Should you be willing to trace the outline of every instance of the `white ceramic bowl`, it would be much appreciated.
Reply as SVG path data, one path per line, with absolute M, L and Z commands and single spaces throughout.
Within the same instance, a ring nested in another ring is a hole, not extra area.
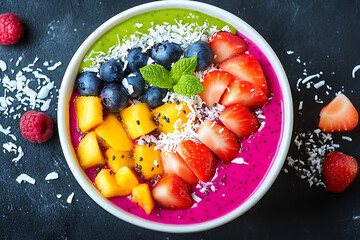
M 67 162 L 74 176 L 84 190 L 93 200 L 110 213 L 123 220 L 138 226 L 145 228 L 159 231 L 180 233 L 202 231 L 217 227 L 230 221 L 238 217 L 248 210 L 257 202 L 258 202 L 270 187 L 278 175 L 286 157 L 291 138 L 293 121 L 293 116 L 292 99 L 287 77 L 279 60 L 274 52 L 267 42 L 249 25 L 234 15 L 226 11 L 208 4 L 190 1 L 157 1 L 138 6 L 125 11 L 111 18 L 95 30 L 83 43 L 76 52 L 68 66 L 63 79 L 60 91 L 58 105 L 58 127 L 61 144 Z M 225 215 L 214 220 L 201 223 L 185 225 L 173 225 L 154 222 L 140 218 L 121 209 L 103 197 L 100 193 L 93 185 L 80 166 L 71 143 L 69 125 L 69 103 L 74 87 L 75 81 L 81 61 L 88 50 L 99 37 L 118 24 L 134 16 L 150 11 L 168 8 L 183 8 L 195 10 L 223 20 L 233 26 L 240 32 L 255 43 L 267 57 L 273 68 L 278 78 L 282 91 L 284 102 L 284 107 L 283 111 L 284 115 L 282 138 L 276 157 L 264 180 L 258 188 L 242 205 Z

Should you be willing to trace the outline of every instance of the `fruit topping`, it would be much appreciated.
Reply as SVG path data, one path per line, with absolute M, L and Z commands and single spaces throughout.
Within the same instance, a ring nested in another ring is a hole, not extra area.
M 168 70 L 170 70 L 173 63 L 174 63 L 180 59 L 182 52 L 181 46 L 175 43 L 171 43 L 167 41 L 163 42 L 159 43 L 154 46 L 151 51 L 151 57 L 155 62 L 156 64 L 160 64 Z
M 141 48 L 136 48 L 134 49 L 133 49 L 129 52 L 127 57 L 126 58 L 127 62 L 128 60 L 128 68 L 132 71 L 139 71 L 140 68 L 146 66 L 148 61 L 149 56 L 144 52 L 143 52 Z
M 124 76 L 124 67 L 122 62 L 117 61 L 113 59 L 112 59 L 105 62 L 101 65 L 99 73 L 102 80 L 108 83 L 120 83 Z
M 247 51 L 248 47 L 245 41 L 241 38 L 240 37 L 229 32 L 225 32 L 221 31 L 212 36 L 210 41 L 209 44 L 211 47 L 214 54 L 214 63 L 219 63 L 225 60 L 238 54 L 243 53 Z
M 150 107 L 150 108 L 154 109 L 164 104 L 163 100 L 167 94 L 168 90 L 164 88 L 154 87 L 149 87 L 141 97 L 140 99 L 143 103 L 147 103 Z
M 320 113 L 320 117 L 319 128 L 326 132 L 331 132 L 335 131 L 339 132 L 350 131 L 354 129 L 357 126 L 359 118 L 359 114 L 349 99 L 345 95 L 341 93 L 336 96 L 329 104 L 322 109 Z
M 103 122 L 103 107 L 101 103 L 101 98 L 92 96 L 84 96 L 80 97 L 75 98 L 75 105 L 76 113 L 78 121 L 78 127 L 82 133 L 86 133 L 85 132 L 90 130 Z
M 236 79 L 229 84 L 222 97 L 220 101 L 220 105 L 229 106 L 235 104 L 240 104 L 252 109 L 260 108 L 268 103 L 268 99 L 262 90 L 253 84 L 249 82 Z
M 135 175 L 133 171 L 126 166 L 124 166 L 118 170 L 115 175 L 115 178 L 117 183 L 122 190 L 120 196 L 124 196 L 128 195 L 132 193 L 134 187 L 135 187 L 140 184 L 139 183 L 137 176 Z
M 198 182 L 198 178 L 197 178 L 189 167 L 180 156 L 178 153 L 172 151 L 168 152 L 169 151 L 162 150 L 161 153 L 161 158 L 163 166 L 164 172 L 165 174 L 170 173 L 174 173 L 180 177 L 187 183 L 190 185 L 194 185 Z
M 98 165 L 105 165 L 106 163 L 99 146 L 96 136 L 95 132 L 91 132 L 87 133 L 84 138 L 80 140 L 77 150 L 77 154 L 80 164 L 83 169 L 85 169 Z
M 193 201 L 190 193 L 188 184 L 180 177 L 173 173 L 168 173 L 163 176 L 155 186 L 152 191 L 153 198 L 163 207 L 168 209 L 177 210 L 184 210 L 189 208 L 193 205 Z
M 134 187 L 134 188 L 132 192 L 132 196 L 131 200 L 136 203 L 140 205 L 144 210 L 147 213 L 145 214 L 150 214 L 154 207 L 155 207 L 155 203 L 151 195 L 151 192 L 149 188 L 148 184 L 144 183 Z
M 142 95 L 145 89 L 145 81 L 140 73 L 141 72 L 133 72 L 124 78 L 122 82 L 123 87 L 126 89 L 131 98 L 136 98 Z
M 76 80 L 75 85 L 77 92 L 83 96 L 99 96 L 100 93 L 102 89 L 103 85 L 102 80 L 97 77 L 96 73 L 92 72 L 84 72 L 80 74 L 79 75 Z
M 153 179 L 157 178 L 162 175 L 163 175 L 163 169 L 161 160 L 160 155 L 160 150 L 156 150 L 153 148 L 155 148 L 154 144 L 150 145 L 142 145 L 136 144 L 134 152 L 135 167 L 135 171 L 139 174 L 142 179 Z
M 101 102 L 104 106 L 105 108 L 111 112 L 118 112 L 122 110 L 127 104 L 129 100 L 128 92 L 125 89 L 122 85 L 115 83 L 110 83 L 103 88 L 101 92 Z
M 19 16 L 15 14 L 10 13 L 0 14 L 0 44 L 6 45 L 13 44 L 18 42 L 22 36 L 24 32 L 24 29 L 23 24 Z
M 215 173 L 216 158 L 211 151 L 207 146 L 199 142 L 195 142 L 191 140 L 184 140 L 179 143 L 176 150 L 182 158 L 190 168 L 198 179 L 203 182 L 207 182 L 212 179 Z
M 232 161 L 236 157 L 240 150 L 240 146 L 237 139 L 236 135 L 225 127 L 218 124 L 209 120 L 205 120 L 199 127 L 197 131 L 198 139 L 215 153 L 223 162 L 228 163 Z
M 20 122 L 20 129 L 23 137 L 28 140 L 32 142 L 42 143 L 50 139 L 53 133 L 53 123 L 52 119 L 48 116 L 41 112 L 32 111 L 28 111 L 21 117 Z
M 128 135 L 126 131 L 119 120 L 118 120 L 116 116 L 112 114 L 110 114 L 104 118 L 104 122 L 95 129 L 95 132 L 99 141 L 103 143 L 103 146 L 110 147 L 118 151 L 130 151 L 133 149 L 133 145 L 132 141 Z
M 96 176 L 94 181 L 96 186 L 100 191 L 103 196 L 107 198 L 118 196 L 120 196 L 123 192 L 123 191 L 117 183 L 115 177 L 115 173 L 110 169 L 101 169 L 101 170 Z
M 233 77 L 232 75 L 225 71 L 222 71 L 216 70 L 206 74 L 203 78 L 203 82 L 201 82 L 202 85 L 205 91 L 206 92 L 200 93 L 198 94 L 205 103 L 210 107 L 211 107 L 219 103 L 219 101 L 224 92 L 227 88 L 228 84 L 232 81 Z
M 243 139 L 247 138 L 255 132 L 256 132 L 259 127 L 259 123 L 257 119 L 253 114 L 248 108 L 244 106 L 239 104 L 235 104 L 228 107 L 221 113 L 219 117 L 220 121 L 224 124 L 226 128 L 233 132 L 238 138 Z
M 117 173 L 119 169 L 125 166 L 131 169 L 133 169 L 135 168 L 135 164 L 132 151 L 118 151 L 111 148 L 108 148 L 105 152 L 105 156 L 108 164 L 111 169 L 116 173 Z
M 344 154 L 340 152 L 335 151 L 326 155 L 322 164 L 324 181 L 327 190 L 334 193 L 339 193 L 344 191 L 353 181 L 357 175 L 358 171 L 358 164 L 356 160 L 352 157 Z
M 197 64 L 196 71 L 200 71 L 205 69 L 210 66 L 213 60 L 214 55 L 210 46 L 207 42 L 198 41 L 189 45 L 185 52 L 185 57 L 188 58 L 193 57 L 197 57 Z
M 250 82 L 261 89 L 267 97 L 269 94 L 268 88 L 267 86 L 266 79 L 260 65 L 256 59 L 252 56 L 248 54 L 244 53 L 235 56 L 220 63 L 219 66 L 222 70 L 226 71 L 233 75 L 235 79 L 237 79 Z
M 138 103 L 124 109 L 120 112 L 121 119 L 122 119 L 127 131 L 132 139 L 135 139 L 148 133 L 152 131 L 157 127 L 152 119 L 153 116 L 147 103 Z

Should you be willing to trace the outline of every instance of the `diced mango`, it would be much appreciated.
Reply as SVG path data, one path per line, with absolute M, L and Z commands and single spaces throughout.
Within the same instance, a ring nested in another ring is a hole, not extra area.
M 105 155 L 108 164 L 111 169 L 116 173 L 118 172 L 118 170 L 124 166 L 126 166 L 131 169 L 134 169 L 135 165 L 135 163 L 133 157 L 132 151 L 118 151 L 111 148 L 110 147 L 107 151 L 106 149 Z
M 133 188 L 140 184 L 136 176 L 132 170 L 125 166 L 124 165 L 115 175 L 116 181 L 122 190 L 121 196 L 123 196 L 128 195 L 132 193 Z
M 80 96 L 82 97 L 77 97 L 75 100 L 75 105 L 76 113 L 78 121 L 78 128 L 79 126 L 81 132 L 83 133 L 92 129 L 103 122 L 103 107 L 101 103 L 101 98 L 92 96 Z
M 152 119 L 152 115 L 150 111 L 150 109 L 147 103 L 138 103 L 136 104 L 131 106 L 124 109 L 120 112 L 120 115 L 131 138 L 131 139 L 135 139 L 148 133 L 152 131 L 157 127 Z
M 121 196 L 122 193 L 123 195 L 123 191 L 117 183 L 114 172 L 113 173 L 111 169 L 102 169 L 97 175 L 95 178 L 95 183 L 97 187 L 100 191 L 103 196 L 107 198 L 113 197 L 116 196 Z
M 189 119 L 189 117 L 193 114 L 190 110 L 186 102 L 180 102 L 179 104 L 173 103 L 168 103 L 161 106 L 157 108 L 152 111 L 153 115 L 158 122 L 156 125 L 158 125 L 157 127 L 159 131 L 165 133 L 165 134 L 173 132 L 176 129 L 180 131 L 184 129 L 184 124 L 186 124 Z
M 155 206 L 155 202 L 152 197 L 151 192 L 149 188 L 148 184 L 144 183 L 145 184 L 141 184 L 135 187 L 134 188 L 132 192 L 132 201 L 138 204 L 143 208 L 146 213 L 146 214 L 150 214 L 153 209 Z
M 106 143 L 109 146 L 114 149 L 118 151 L 131 151 L 133 148 L 133 143 L 126 131 L 119 120 L 118 120 L 116 116 L 112 114 L 106 116 L 103 123 L 97 127 L 96 126 L 95 132 L 98 137 L 98 140 L 101 139 L 101 141 Z
M 159 175 L 163 175 L 163 169 L 161 160 L 160 155 L 160 150 L 156 150 L 154 149 L 154 145 L 153 143 L 150 147 L 147 145 L 142 145 L 136 144 L 134 152 L 135 168 L 135 169 L 143 179 L 153 179 L 157 177 Z
M 79 143 L 77 150 L 77 154 L 80 164 L 83 169 L 86 169 L 92 167 L 96 165 L 105 165 L 106 163 L 99 146 L 98 143 L 95 132 L 91 131 L 93 132 L 88 133 Z

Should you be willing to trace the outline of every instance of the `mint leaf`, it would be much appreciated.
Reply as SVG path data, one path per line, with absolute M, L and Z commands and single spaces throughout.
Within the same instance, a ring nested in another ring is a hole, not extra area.
M 190 74 L 185 74 L 184 76 L 183 74 L 178 82 L 173 88 L 176 93 L 186 96 L 191 96 L 205 91 L 200 81 L 197 77 Z
M 178 83 L 182 75 L 190 74 L 194 73 L 195 69 L 197 65 L 197 57 L 193 57 L 189 58 L 183 58 L 179 60 L 175 63 L 171 69 L 170 75 L 172 79 L 173 84 L 174 84 Z
M 150 83 L 154 86 L 157 86 L 161 88 L 172 88 L 173 84 L 170 76 L 170 72 L 163 67 L 163 66 L 155 64 L 150 64 L 152 65 L 143 66 L 145 67 L 139 69 L 144 79 Z

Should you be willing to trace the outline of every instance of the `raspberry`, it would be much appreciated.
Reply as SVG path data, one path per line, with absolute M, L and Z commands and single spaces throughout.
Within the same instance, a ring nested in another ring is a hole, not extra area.
M 41 143 L 46 141 L 51 138 L 51 137 L 53 133 L 53 123 L 52 119 L 43 113 L 41 112 L 31 111 L 27 111 L 21 118 L 20 123 L 20 127 L 23 137 L 32 142 L 36 142 Z
M 0 44 L 6 45 L 11 44 L 13 44 L 19 41 L 24 32 L 24 28 L 22 22 L 19 17 L 18 15 L 10 13 L 0 14 Z

